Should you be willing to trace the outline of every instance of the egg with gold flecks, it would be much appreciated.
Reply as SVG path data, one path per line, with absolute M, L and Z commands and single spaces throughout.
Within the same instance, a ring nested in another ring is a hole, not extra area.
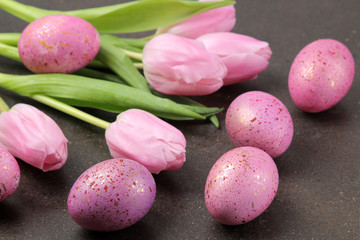
M 240 147 L 229 151 L 219 158 L 212 167 L 208 175 L 206 182 L 204 195 L 207 208 L 212 217 L 220 223 L 228 225 L 237 225 L 246 223 L 254 219 L 264 212 L 269 206 L 275 197 L 278 187 L 279 176 L 277 168 L 272 158 L 265 151 L 252 147 Z
M 235 147 L 248 146 L 256 147 L 265 151 L 273 158 L 277 157 L 284 153 L 289 147 L 292 141 L 293 135 L 293 124 L 291 116 L 287 108 L 281 101 L 271 94 L 260 91 L 250 91 L 240 95 L 232 101 L 226 113 L 225 124 L 227 133 L 232 143 Z
M 355 71 L 355 65 L 353 57 L 351 53 L 347 47 L 339 41 L 331 39 L 320 39 L 309 44 L 300 51 L 294 60 L 291 67 L 288 78 L 288 85 L 291 97 L 295 104 L 301 109 L 306 112 L 310 112 L 314 113 L 324 111 L 336 105 L 348 92 L 353 82 Z
M 135 161 L 127 159 L 116 158 L 101 162 L 91 167 L 82 174 L 76 181 L 71 189 L 68 198 L 68 210 L 73 220 L 79 225 L 86 229 L 96 231 L 107 232 L 120 230 L 130 226 L 141 220 L 147 214 L 154 202 L 156 193 L 156 187 L 154 179 L 150 172 L 142 165 Z
M 24 65 L 31 71 L 35 73 L 72 73 L 84 67 L 92 61 L 98 53 L 100 46 L 100 36 L 97 30 L 88 22 L 78 17 L 67 15 L 50 15 L 38 19 L 30 23 L 23 31 L 19 39 L 18 46 L 19 55 Z

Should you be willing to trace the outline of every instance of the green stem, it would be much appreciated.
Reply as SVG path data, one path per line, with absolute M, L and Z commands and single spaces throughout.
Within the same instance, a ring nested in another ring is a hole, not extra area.
M 30 96 L 37 101 L 38 101 L 53 108 L 63 112 L 77 118 L 86 122 L 104 129 L 108 129 L 107 128 L 110 124 L 109 122 L 105 121 L 94 116 L 84 112 L 78 109 L 59 101 L 47 96 L 43 95 L 32 95 L 34 96 Z
M 0 42 L 11 46 L 17 46 L 17 44 L 21 34 L 19 33 L 0 33 Z
M 144 69 L 144 67 L 143 63 L 133 63 L 133 64 L 136 68 L 140 70 Z
M 128 50 L 121 48 L 122 51 L 131 58 L 137 60 L 142 61 L 143 55 L 140 53 Z
M 21 60 L 18 51 L 17 47 L 10 46 L 2 43 L 0 41 L 0 55 L 11 59 L 16 61 L 21 62 Z
M 9 108 L 5 101 L 0 97 L 0 113 L 4 112 L 9 111 Z

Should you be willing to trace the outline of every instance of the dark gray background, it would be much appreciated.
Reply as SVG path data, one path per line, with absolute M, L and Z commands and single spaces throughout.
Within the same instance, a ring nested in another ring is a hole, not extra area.
M 255 80 L 223 88 L 213 95 L 195 98 L 207 105 L 227 108 L 231 101 L 243 92 L 253 90 L 265 91 L 277 97 L 288 107 L 294 122 L 294 139 L 287 152 L 275 159 L 280 177 L 278 192 L 272 204 L 261 216 L 246 224 L 238 226 L 225 226 L 218 223 L 208 214 L 203 198 L 203 191 L 207 175 L 214 162 L 223 154 L 232 148 L 224 127 L 225 110 L 218 115 L 221 126 L 218 130 L 208 122 L 170 122 L 182 131 L 187 139 L 187 162 L 180 171 L 162 173 L 154 176 L 157 184 L 156 201 L 147 216 L 140 222 L 127 229 L 112 233 L 98 233 L 84 230 L 72 221 L 67 211 L 66 200 L 71 186 L 83 171 L 98 162 L 110 158 L 104 138 L 104 131 L 30 100 L 1 89 L 0 94 L 11 105 L 20 102 L 31 103 L 55 119 L 69 140 L 69 156 L 67 164 L 59 171 L 44 173 L 20 161 L 21 175 L 20 186 L 14 195 L 0 204 L 0 239 L 167 239 L 360 239 L 360 126 L 359 122 L 360 108 L 360 95 L 359 72 L 356 73 L 353 85 L 344 99 L 332 109 L 318 114 L 304 113 L 295 106 L 290 97 L 287 85 L 287 77 L 293 59 L 305 45 L 319 38 L 334 38 L 346 44 L 354 56 L 357 70 L 359 69 L 360 39 L 360 2 L 356 0 L 299 1 L 277 0 L 270 1 L 256 0 L 237 1 L 237 22 L 234 32 L 245 34 L 269 42 L 273 52 L 268 69 Z M 70 10 L 122 2 L 114 0 L 94 1 L 72 0 L 21 0 L 30 4 L 50 9 Z M 27 24 L 0 10 L 0 32 L 20 32 Z M 27 72 L 20 64 L 0 57 L 0 72 L 22 74 Z M 115 119 L 115 115 L 93 110 L 88 111 L 111 122 Z

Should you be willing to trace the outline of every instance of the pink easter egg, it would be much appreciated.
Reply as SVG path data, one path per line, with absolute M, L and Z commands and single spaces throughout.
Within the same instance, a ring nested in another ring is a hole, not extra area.
M 101 162 L 91 167 L 82 174 L 76 181 L 70 191 L 68 198 L 68 211 L 74 221 L 85 229 L 104 232 L 116 231 L 130 226 L 141 220 L 149 211 L 155 199 L 156 191 L 156 187 L 154 179 L 150 172 L 144 166 L 137 162 L 129 159 L 116 158 Z
M 237 225 L 246 223 L 254 219 L 264 212 L 269 206 L 275 197 L 278 187 L 279 176 L 277 168 L 272 158 L 265 152 L 257 148 L 251 147 L 240 147 L 229 151 L 220 157 L 211 168 L 206 181 L 205 190 L 205 202 L 208 210 L 214 219 L 223 224 L 230 225 Z
M 293 124 L 292 119 L 285 105 L 277 98 L 267 93 L 259 91 L 251 91 L 240 95 L 231 103 L 226 113 L 225 124 L 228 136 L 235 147 L 246 146 L 256 147 L 265 151 L 273 158 L 277 157 L 287 150 L 291 143 L 293 135 Z
M 23 30 L 18 43 L 18 48 L 20 57 L 24 65 L 31 71 L 35 73 L 72 73 L 84 67 L 94 59 L 100 47 L 100 36 L 97 30 L 88 22 L 78 17 L 65 15 L 50 15 L 36 20 L 31 23 Z
M 340 42 L 332 39 L 320 39 L 309 44 L 300 51 L 294 60 L 291 67 L 288 79 L 288 84 L 291 97 L 297 106 L 304 111 L 313 113 L 327 110 L 335 105 L 346 95 L 350 88 L 354 79 L 355 69 L 354 60 L 351 53 L 347 47 Z

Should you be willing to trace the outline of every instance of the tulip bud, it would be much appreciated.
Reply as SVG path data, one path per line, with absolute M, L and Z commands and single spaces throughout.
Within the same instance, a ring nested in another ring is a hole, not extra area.
M 45 172 L 59 169 L 63 166 L 67 159 L 67 140 L 58 125 L 51 118 L 41 111 L 34 107 L 26 104 L 16 104 L 9 111 L 0 113 L 0 144 L 3 146 L 14 156 L 37 168 L 41 169 Z
M 144 73 L 150 85 L 156 90 L 162 93 L 172 95 L 204 95 L 212 93 L 218 90 L 223 84 L 223 78 L 226 74 L 226 68 L 218 56 L 207 51 L 201 42 L 191 39 L 185 38 L 170 34 L 162 34 L 149 41 L 145 46 L 143 52 Z
M 190 38 L 194 39 L 202 35 L 207 33 L 218 32 L 230 32 L 236 24 L 235 7 L 232 5 L 213 9 L 201 13 L 191 17 L 185 20 L 170 26 L 159 28 L 157 32 L 159 34 L 165 33 L 169 33 L 184 37 Z M 198 0 L 201 1 L 216 1 L 214 0 Z
M 224 85 L 228 85 L 256 78 L 258 74 L 266 69 L 269 63 L 268 61 L 271 57 L 272 53 L 268 43 L 263 41 L 258 40 L 249 36 L 233 33 L 223 32 L 221 33 L 211 33 L 202 36 L 196 39 L 203 43 L 209 52 L 217 54 L 221 59 L 227 68 L 227 74 L 224 79 Z
M 113 158 L 125 158 L 135 160 L 143 165 L 152 173 L 158 173 L 163 170 L 176 170 L 182 167 L 185 161 L 185 153 L 186 141 L 183 133 L 171 125 L 152 114 L 142 110 L 134 109 L 130 109 L 119 114 L 116 121 L 110 124 L 105 133 L 105 138 L 111 154 Z

